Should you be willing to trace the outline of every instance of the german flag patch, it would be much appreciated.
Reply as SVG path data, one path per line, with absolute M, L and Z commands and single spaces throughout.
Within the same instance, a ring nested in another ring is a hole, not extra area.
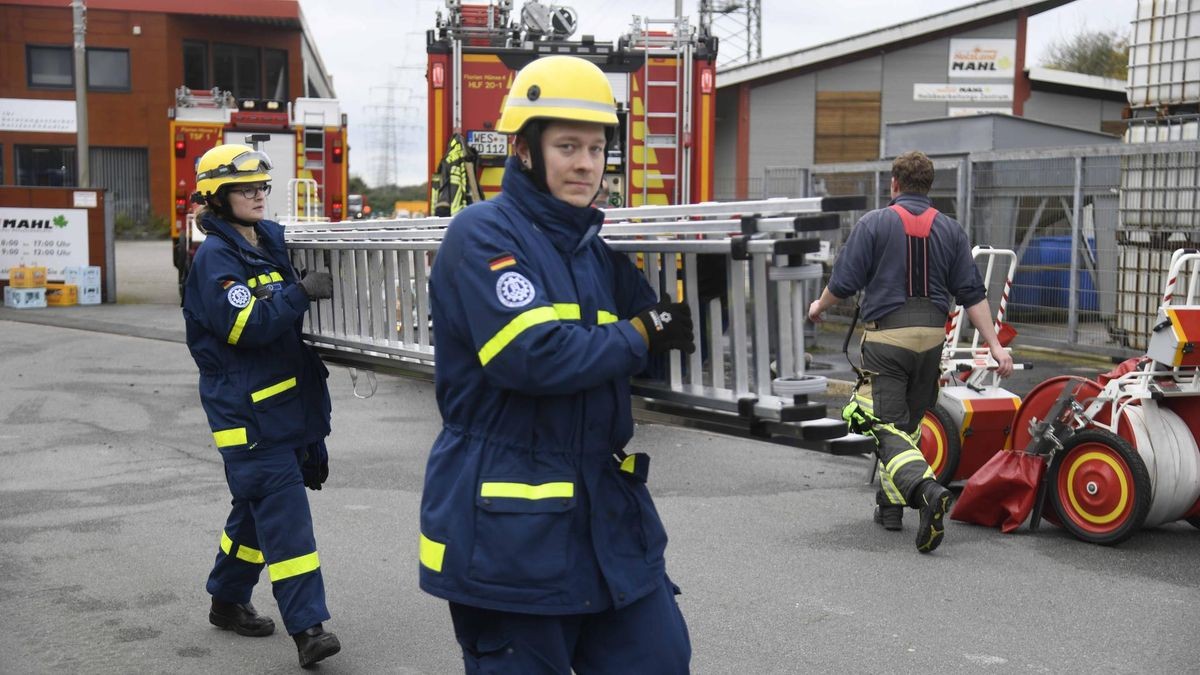
M 505 253 L 487 260 L 491 271 L 497 271 L 501 269 L 516 265 L 516 261 L 514 255 L 507 253 Z
M 222 284 L 222 288 L 223 290 L 227 290 L 228 288 L 236 283 L 236 281 L 232 280 L 225 280 Z

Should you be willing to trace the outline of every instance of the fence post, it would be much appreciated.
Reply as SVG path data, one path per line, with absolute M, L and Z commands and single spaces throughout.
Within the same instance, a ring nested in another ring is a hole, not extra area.
M 1073 343 L 1078 342 L 1078 294 L 1079 246 L 1082 192 L 1083 164 L 1083 159 L 1082 155 L 1075 156 L 1073 197 L 1071 227 L 1072 237 L 1070 267 L 1068 310 L 1068 342 Z
M 959 221 L 963 226 L 968 236 L 968 241 L 974 241 L 973 230 L 973 163 L 968 156 L 960 160 L 958 184 L 963 213 L 959 214 Z

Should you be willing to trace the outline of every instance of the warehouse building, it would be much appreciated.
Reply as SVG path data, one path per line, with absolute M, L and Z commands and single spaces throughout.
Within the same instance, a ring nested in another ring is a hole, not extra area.
M 771 168 L 876 160 L 884 156 L 884 141 L 887 124 L 923 119 L 999 113 L 1116 136 L 1124 132 L 1125 82 L 1029 66 L 1026 61 L 1026 30 L 1029 17 L 1066 4 L 1071 0 L 989 0 L 914 21 L 726 69 L 718 73 L 715 188 L 717 199 L 760 197 L 763 172 Z

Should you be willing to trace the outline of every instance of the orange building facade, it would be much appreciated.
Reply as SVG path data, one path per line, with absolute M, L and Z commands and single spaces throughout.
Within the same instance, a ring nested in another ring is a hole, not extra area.
M 302 16 L 298 0 L 210 0 L 202 4 L 205 15 L 194 14 L 200 5 L 169 0 L 88 0 L 86 18 L 90 186 L 108 188 L 117 214 L 137 220 L 170 218 L 174 206 L 170 182 L 173 142 L 168 126 L 177 88 L 184 85 L 198 92 L 215 87 L 232 92 L 235 98 L 292 101 L 301 96 L 333 98 L 333 88 Z M 0 0 L 0 185 L 77 185 L 75 91 L 72 11 L 67 0 Z

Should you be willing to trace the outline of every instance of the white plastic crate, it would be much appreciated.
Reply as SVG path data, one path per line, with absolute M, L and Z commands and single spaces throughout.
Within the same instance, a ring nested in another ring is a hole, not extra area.
M 95 305 L 101 303 L 101 288 L 98 282 L 94 284 L 82 284 L 78 286 L 78 305 Z
M 19 309 L 38 308 L 46 308 L 45 288 L 14 288 L 7 285 L 4 289 L 4 304 L 6 307 Z
M 92 285 L 99 286 L 100 282 L 100 266 L 71 266 L 73 267 L 63 267 L 64 283 L 77 285 L 82 290 L 83 286 Z

